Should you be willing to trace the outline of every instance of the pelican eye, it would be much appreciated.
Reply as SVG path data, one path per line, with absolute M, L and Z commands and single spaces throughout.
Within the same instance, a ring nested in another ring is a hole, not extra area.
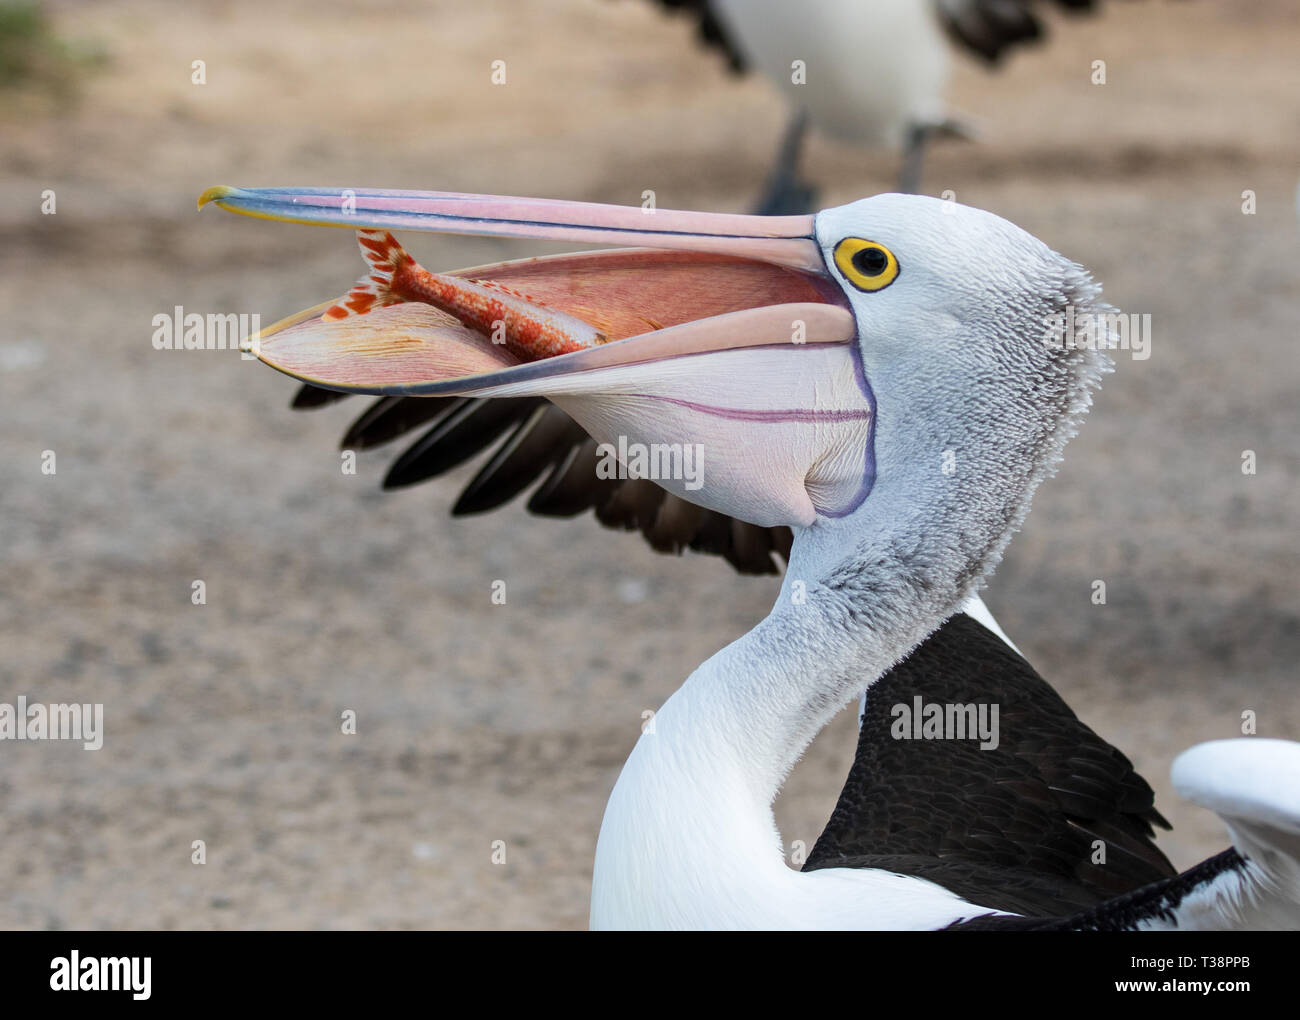
M 834 261 L 841 274 L 857 289 L 868 292 L 878 291 L 888 286 L 897 278 L 899 271 L 897 259 L 889 249 L 878 243 L 864 239 L 850 237 L 842 240 L 835 246 Z

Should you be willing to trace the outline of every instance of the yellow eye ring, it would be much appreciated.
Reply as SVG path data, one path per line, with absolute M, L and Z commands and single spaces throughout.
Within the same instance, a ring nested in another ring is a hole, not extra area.
M 855 288 L 867 292 L 879 291 L 890 285 L 899 275 L 899 266 L 897 260 L 891 251 L 879 243 L 860 238 L 849 238 L 842 239 L 835 247 L 834 260 L 838 269 Z

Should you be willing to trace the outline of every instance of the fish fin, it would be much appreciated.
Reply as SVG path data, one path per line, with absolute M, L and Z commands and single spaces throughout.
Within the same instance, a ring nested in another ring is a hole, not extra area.
M 374 309 L 406 301 L 392 289 L 394 276 L 401 267 L 414 261 L 390 232 L 379 230 L 358 230 L 357 235 L 360 251 L 369 268 L 368 274 L 362 276 L 348 293 L 327 309 L 320 318 L 327 320 L 337 320 L 368 313 Z

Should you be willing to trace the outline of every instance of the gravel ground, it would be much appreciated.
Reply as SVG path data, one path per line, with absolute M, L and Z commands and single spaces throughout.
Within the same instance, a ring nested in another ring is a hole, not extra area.
M 692 44 L 688 28 L 632 0 L 529 5 L 278 0 L 208 5 L 200 18 L 166 2 L 56 3 L 59 31 L 101 43 L 113 58 L 70 107 L 27 93 L 0 94 L 0 563 L 0 700 L 104 702 L 106 737 L 97 753 L 64 743 L 0 743 L 0 926 L 21 928 L 576 927 L 585 924 L 592 854 L 603 805 L 646 709 L 659 705 L 700 660 L 753 625 L 772 602 L 775 580 L 740 580 L 711 558 L 665 558 L 590 521 L 530 521 L 520 507 L 453 522 L 447 511 L 470 472 L 396 495 L 377 491 L 388 456 L 362 454 L 356 475 L 342 474 L 336 442 L 360 401 L 304 415 L 289 412 L 290 381 L 228 352 L 157 352 L 150 345 L 153 315 L 171 310 L 259 312 L 267 322 L 338 292 L 357 275 L 356 248 L 341 234 L 194 211 L 194 197 L 209 184 L 370 184 L 635 202 L 652 187 L 662 207 L 741 209 L 756 195 L 785 113 L 765 83 L 735 78 Z M 1000 75 L 959 66 L 952 103 L 982 126 L 983 141 L 936 150 L 924 186 L 1007 216 L 1097 272 L 1113 304 L 1153 317 L 1152 357 L 1123 361 L 993 581 L 987 600 L 1005 628 L 1086 721 L 1135 759 L 1176 827 L 1160 843 L 1184 867 L 1224 845 L 1217 819 L 1178 801 L 1166 782 L 1170 759 L 1187 744 L 1237 733 L 1243 709 L 1257 713 L 1259 733 L 1300 738 L 1297 519 L 1297 167 L 1300 163 L 1299 12 L 1286 0 L 1241 4 L 1111 4 L 1103 18 L 1059 25 L 1050 46 L 1016 57 Z M 816 838 L 851 759 L 853 718 L 847 711 L 815 742 L 776 805 L 786 842 Z M 891 187 L 896 161 L 815 140 L 808 162 L 829 206 Z M 442 269 L 526 253 L 507 242 L 419 237 L 412 246 L 424 264 Z M 1106 58 L 1110 83 L 1091 86 L 1087 67 Z M 489 602 L 492 580 L 508 581 L 508 605 Z M 507 85 L 489 84 L 493 59 L 507 60 Z M 1096 578 L 1109 586 L 1106 606 L 1088 599 Z M 57 214 L 40 214 L 42 190 L 56 192 Z M 191 61 L 202 59 L 208 83 L 191 85 Z M 206 841 L 206 865 L 191 864 L 192 841 Z M 1256 192 L 1258 214 L 1242 215 L 1243 190 Z M 1257 474 L 1239 470 L 1244 449 L 1256 451 Z M 339 732 L 346 709 L 357 712 L 357 734 Z M 193 580 L 206 582 L 206 605 L 191 604 Z M 57 474 L 41 473 L 44 450 L 56 451 Z

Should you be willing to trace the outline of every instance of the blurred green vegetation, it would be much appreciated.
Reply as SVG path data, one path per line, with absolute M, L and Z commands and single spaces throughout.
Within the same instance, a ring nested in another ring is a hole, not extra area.
M 107 54 L 102 48 L 82 42 L 65 41 L 56 34 L 46 11 L 38 0 L 0 0 L 0 89 L 33 88 L 48 92 L 62 100 L 72 99 L 85 73 L 107 63 Z

